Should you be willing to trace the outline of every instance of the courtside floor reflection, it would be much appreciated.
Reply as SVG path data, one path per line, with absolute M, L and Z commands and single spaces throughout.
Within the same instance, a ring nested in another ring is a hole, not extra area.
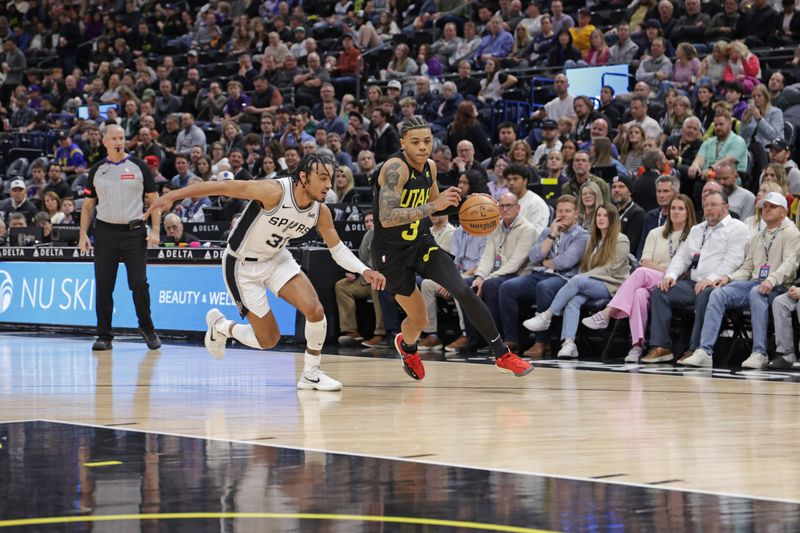
M 0 526 L 32 531 L 354 531 L 653 531 L 798 530 L 799 504 L 636 486 L 445 466 L 409 460 L 393 460 L 244 443 L 41 421 L 0 423 Z

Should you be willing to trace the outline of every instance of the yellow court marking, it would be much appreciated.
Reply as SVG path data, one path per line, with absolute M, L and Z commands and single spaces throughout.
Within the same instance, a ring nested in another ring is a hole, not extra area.
M 111 466 L 124 464 L 120 461 L 112 460 L 110 461 L 104 461 L 84 463 L 83 466 L 88 467 L 96 467 Z
M 196 512 L 192 513 L 157 513 L 135 514 L 77 516 L 49 517 L 18 519 L 0 521 L 0 528 L 7 527 L 32 526 L 36 525 L 137 520 L 211 519 L 231 518 L 248 519 L 257 519 L 261 518 L 274 519 L 325 520 L 370 522 L 425 525 L 514 533 L 554 533 L 547 530 L 462 521 L 422 518 L 360 515 L 299 513 L 257 513 L 215 512 Z

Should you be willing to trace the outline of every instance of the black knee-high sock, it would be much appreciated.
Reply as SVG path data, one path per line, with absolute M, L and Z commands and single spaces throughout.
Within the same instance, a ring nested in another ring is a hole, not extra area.
M 449 255 L 441 251 L 441 253 L 432 254 L 429 267 L 423 274 L 440 285 L 452 294 L 453 298 L 461 305 L 468 319 L 484 338 L 488 344 L 493 354 L 497 357 L 504 355 L 508 350 L 486 305 L 465 282 Z

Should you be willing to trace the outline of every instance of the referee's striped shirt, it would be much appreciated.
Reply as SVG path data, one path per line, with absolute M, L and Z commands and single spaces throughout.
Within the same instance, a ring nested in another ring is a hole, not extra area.
M 126 224 L 134 220 L 140 219 L 144 210 L 143 195 L 157 191 L 156 183 L 150 170 L 144 161 L 129 154 L 124 160 L 118 163 L 111 162 L 106 158 L 93 165 L 89 172 L 88 179 L 84 189 L 85 197 L 97 199 L 97 219 L 112 224 Z

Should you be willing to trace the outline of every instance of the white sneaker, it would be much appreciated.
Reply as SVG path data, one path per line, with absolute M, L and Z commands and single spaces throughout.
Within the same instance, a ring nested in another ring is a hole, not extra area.
M 217 331 L 215 326 L 221 321 L 226 320 L 224 315 L 217 308 L 212 308 L 206 314 L 207 331 L 205 335 L 204 342 L 207 351 L 214 357 L 221 360 L 224 356 L 226 343 L 228 336 Z
M 628 353 L 625 359 L 625 363 L 638 363 L 643 354 L 643 345 L 634 345 Z
M 317 367 L 315 370 L 307 370 L 303 372 L 297 384 L 298 389 L 305 390 L 332 391 L 338 391 L 342 389 L 342 384 L 336 380 L 328 376 Z
M 551 319 L 547 319 L 545 313 L 536 313 L 532 318 L 528 319 L 523 322 L 523 326 L 527 329 L 531 331 L 536 332 L 545 331 L 549 329 L 551 323 Z
M 586 318 L 582 319 L 583 325 L 590 329 L 595 330 L 603 330 L 608 328 L 609 322 L 604 313 L 602 311 L 594 314 Z
M 579 357 L 578 350 L 576 344 L 572 341 L 565 341 L 557 354 L 557 358 L 568 358 L 573 359 Z
M 742 364 L 742 368 L 761 370 L 766 368 L 769 361 L 767 356 L 761 353 L 757 352 L 753 352 Z
M 697 348 L 690 357 L 679 361 L 678 363 L 683 365 L 695 367 L 713 367 L 713 359 L 711 355 L 707 353 L 703 348 Z

